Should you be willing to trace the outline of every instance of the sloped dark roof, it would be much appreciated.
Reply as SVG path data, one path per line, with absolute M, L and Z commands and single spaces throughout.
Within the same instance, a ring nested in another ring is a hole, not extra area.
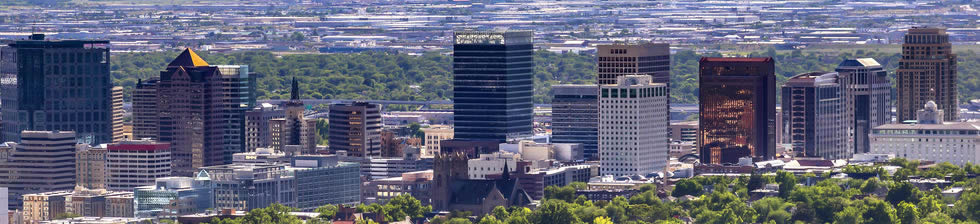
M 198 56 L 194 51 L 189 48 L 187 48 L 172 61 L 168 65 L 168 67 L 175 67 L 180 66 L 185 67 L 189 67 L 208 66 L 208 63 Z
M 458 204 L 481 204 L 483 201 L 489 194 L 495 188 L 502 193 L 505 199 L 511 200 L 512 194 L 519 186 L 516 177 L 508 180 L 454 180 L 450 185 L 451 195 L 450 202 Z M 520 189 L 517 189 L 519 197 L 522 195 L 529 198 L 526 192 Z

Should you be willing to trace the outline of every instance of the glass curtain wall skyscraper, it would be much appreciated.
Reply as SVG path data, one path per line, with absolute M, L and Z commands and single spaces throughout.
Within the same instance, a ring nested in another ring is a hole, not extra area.
M 511 139 L 532 136 L 533 100 L 533 71 L 534 67 L 533 54 L 533 31 L 460 31 L 454 33 L 454 50 L 453 63 L 454 85 L 453 89 L 455 138 L 462 140 L 490 140 L 502 142 Z
M 699 92 L 699 119 L 698 146 L 702 163 L 709 164 L 737 163 L 740 157 L 752 157 L 765 160 L 775 157 L 776 115 L 775 117 L 776 86 L 774 60 L 768 57 L 762 58 L 723 58 L 705 57 L 700 59 Z
M 0 71 L 0 86 L 2 86 L 2 123 L 3 141 L 19 142 L 22 130 L 55 130 L 76 132 L 79 141 L 93 145 L 112 142 L 113 133 L 112 87 L 110 78 L 108 41 L 64 40 L 45 40 L 44 34 L 34 34 L 27 40 L 17 41 L 2 49 Z

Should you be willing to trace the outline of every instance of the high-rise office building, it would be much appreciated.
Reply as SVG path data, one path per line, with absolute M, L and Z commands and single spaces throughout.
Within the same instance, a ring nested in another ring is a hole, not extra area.
M 103 147 L 95 147 L 83 145 L 79 145 L 76 152 L 76 186 L 83 187 L 89 189 L 102 189 L 106 188 L 105 182 L 106 180 L 106 173 L 107 149 Z
M 381 131 L 382 127 L 381 120 L 380 105 L 363 102 L 355 102 L 348 104 L 334 104 L 329 106 L 329 149 L 334 152 L 341 151 L 345 151 L 347 155 L 356 157 L 381 156 Z
M 124 121 L 123 98 L 123 87 L 119 86 L 111 87 L 112 99 L 112 142 L 118 142 L 124 140 L 124 129 L 123 131 Z
M 817 72 L 800 74 L 789 79 L 782 85 L 782 124 L 786 126 L 782 129 L 785 133 L 781 136 L 785 138 L 782 142 L 792 144 L 792 150 L 800 156 L 813 157 L 821 157 L 825 159 L 844 159 L 851 158 L 853 151 L 848 148 L 846 144 L 847 130 L 844 125 L 843 89 L 838 79 L 838 73 L 834 72 L 827 73 Z
M 251 74 L 246 65 L 210 65 L 190 49 L 186 49 L 172 61 L 160 75 L 160 79 L 156 85 L 159 141 L 171 143 L 173 166 L 173 174 L 179 176 L 192 176 L 201 167 L 231 163 L 233 154 L 245 150 L 245 122 L 244 113 L 249 103 L 249 82 Z
M 648 75 L 652 77 L 654 83 L 666 83 L 669 87 L 670 77 L 670 55 L 669 44 L 661 43 L 645 43 L 643 44 L 609 44 L 597 45 L 597 72 L 598 84 L 602 85 L 611 84 L 616 84 L 617 76 L 632 75 Z
M 285 110 L 285 118 L 280 118 L 269 120 L 269 124 L 271 147 L 276 150 L 283 151 L 287 151 L 291 154 L 310 154 L 314 153 L 317 142 L 316 123 L 316 119 L 306 119 L 303 114 L 306 108 L 299 96 L 299 91 L 298 82 L 293 77 L 291 88 L 291 95 L 290 100 L 283 103 Z M 286 146 L 291 146 L 298 147 L 297 151 Z
M 725 58 L 703 57 L 700 61 L 699 84 L 699 122 L 698 147 L 702 163 L 709 164 L 737 163 L 740 157 L 754 157 L 764 160 L 774 158 L 775 154 L 776 119 L 775 115 L 776 87 L 774 62 L 772 58 Z
M 266 103 L 262 103 L 253 108 L 245 113 L 246 121 L 246 152 L 254 152 L 259 148 L 269 147 L 272 144 L 270 126 L 270 120 L 282 118 L 285 118 L 285 111 L 272 104 Z
M 156 179 L 171 176 L 171 151 L 169 143 L 160 143 L 149 140 L 130 140 L 108 145 L 107 166 L 107 172 L 106 189 L 117 191 L 132 191 L 137 187 L 145 186 L 154 184 Z
M 454 138 L 462 140 L 491 140 L 503 142 L 509 139 L 531 136 L 533 119 L 533 79 L 532 75 L 534 67 L 533 54 L 533 31 L 508 31 L 504 32 L 486 31 L 460 31 L 454 33 L 453 73 L 454 77 L 453 86 Z
M 836 69 L 839 75 L 839 81 L 844 89 L 842 105 L 844 109 L 845 129 L 847 129 L 847 145 L 853 153 L 866 153 L 870 151 L 869 141 L 868 137 L 874 127 L 891 123 L 891 84 L 887 76 L 887 71 L 875 60 L 871 58 L 861 58 L 859 59 L 849 59 L 842 62 Z
M 27 40 L 17 41 L 9 45 L 14 58 L 8 62 L 16 65 L 15 73 L 7 73 L 0 84 L 2 91 L 2 129 L 4 141 L 18 142 L 22 130 L 45 130 L 76 131 L 79 141 L 91 144 L 110 143 L 113 137 L 113 118 L 108 41 L 60 40 L 45 40 L 43 34 L 34 34 Z
M 898 97 L 897 102 L 898 121 L 915 120 L 916 111 L 928 101 L 934 101 L 945 113 L 944 117 L 948 121 L 958 121 L 957 68 L 956 56 L 953 52 L 949 37 L 944 28 L 915 27 L 910 29 L 905 36 L 896 76 Z
M 145 80 L 140 79 L 133 90 L 132 95 L 132 113 L 133 135 L 133 139 L 143 139 L 147 138 L 154 139 L 159 139 L 159 121 L 157 86 L 160 79 L 156 78 Z
M 602 174 L 610 174 L 615 176 L 634 175 L 646 175 L 658 172 L 665 172 L 669 158 L 669 147 L 668 128 L 669 124 L 668 97 L 668 89 L 665 83 L 652 83 L 652 77 L 644 75 L 628 75 L 617 77 L 617 84 L 600 85 L 599 127 L 599 159 Z
M 577 143 L 582 144 L 586 160 L 597 160 L 598 150 L 599 94 L 599 87 L 595 85 L 556 85 L 551 87 L 553 92 L 552 109 L 552 142 L 557 143 Z
M 19 209 L 22 205 L 21 196 L 25 194 L 70 190 L 75 187 L 75 171 L 76 167 L 75 156 L 77 142 L 75 133 L 70 131 L 24 131 L 20 134 L 21 140 L 19 144 L 10 143 L 6 160 L 0 161 L 0 187 L 7 187 L 9 191 L 9 209 Z

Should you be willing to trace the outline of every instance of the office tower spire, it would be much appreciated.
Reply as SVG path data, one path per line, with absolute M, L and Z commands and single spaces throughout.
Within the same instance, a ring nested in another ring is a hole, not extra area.
M 934 101 L 939 109 L 943 110 L 946 121 L 958 121 L 957 88 L 957 61 L 947 34 L 945 28 L 935 28 L 915 27 L 908 30 L 902 46 L 902 58 L 900 59 L 896 77 L 898 94 L 897 106 L 898 114 L 898 121 L 915 120 L 916 111 L 928 101 Z
M 299 94 L 300 96 L 299 90 L 298 83 L 295 77 L 293 77 L 292 80 L 291 85 L 290 100 L 295 100 L 293 101 L 299 100 Z

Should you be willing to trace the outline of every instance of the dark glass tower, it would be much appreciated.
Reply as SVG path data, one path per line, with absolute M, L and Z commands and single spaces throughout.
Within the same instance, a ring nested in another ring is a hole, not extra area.
M 599 102 L 598 98 L 599 88 L 597 85 L 554 85 L 552 89 L 554 97 L 552 101 L 552 142 L 557 143 L 577 143 L 582 144 L 586 160 L 594 160 L 598 159 L 598 137 Z
M 749 156 L 763 160 L 772 159 L 775 155 L 775 146 L 776 118 L 775 114 L 776 86 L 773 58 L 715 58 L 705 57 L 700 60 L 699 89 L 699 122 L 698 147 L 702 163 L 709 164 L 737 163 L 739 158 Z
M 454 85 L 454 138 L 464 140 L 489 140 L 500 141 L 532 135 L 533 98 L 533 32 L 527 31 L 486 32 L 482 31 L 463 31 L 454 33 L 454 55 L 453 59 Z
M 3 140 L 16 142 L 20 141 L 21 130 L 48 130 L 75 131 L 79 141 L 92 144 L 108 143 L 112 141 L 113 128 L 112 124 L 113 118 L 108 41 L 60 40 L 45 40 L 43 34 L 34 34 L 27 40 L 16 41 L 0 51 L 5 51 L 0 57 L 13 57 L 0 59 L 5 65 L 0 65 L 5 69 L 0 70 L 2 91 L 2 124 Z
M 248 104 L 249 78 L 248 65 L 210 65 L 191 50 L 187 49 L 168 65 L 166 70 L 161 72 L 156 86 L 158 130 L 159 141 L 171 143 L 172 153 L 173 174 L 180 176 L 191 176 L 201 167 L 231 163 L 233 153 L 244 152 L 244 133 L 245 126 L 244 113 Z

